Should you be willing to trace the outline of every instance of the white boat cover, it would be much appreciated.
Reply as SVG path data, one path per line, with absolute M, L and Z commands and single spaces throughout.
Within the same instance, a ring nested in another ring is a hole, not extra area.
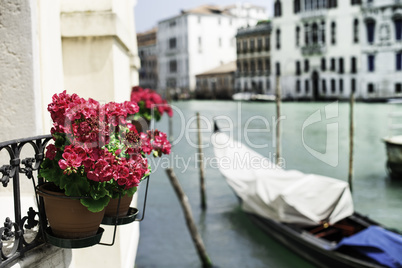
M 216 133 L 211 136 L 215 155 L 220 170 L 230 186 L 242 201 L 242 210 L 281 222 L 296 224 L 302 226 L 315 226 L 325 221 L 332 224 L 353 214 L 354 210 L 352 197 L 347 182 L 319 175 L 307 174 L 294 170 L 285 170 L 277 166 L 268 159 L 252 150 L 245 145 L 235 141 L 223 133 Z

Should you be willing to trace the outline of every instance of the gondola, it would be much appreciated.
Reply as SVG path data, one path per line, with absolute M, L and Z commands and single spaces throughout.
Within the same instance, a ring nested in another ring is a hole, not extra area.
M 233 191 L 240 201 L 242 209 L 256 225 L 281 243 L 318 267 L 331 267 L 335 268 L 354 267 L 402 267 L 402 235 L 395 230 L 389 230 L 377 222 L 354 211 L 352 197 L 347 183 L 336 179 L 310 174 L 304 174 L 298 171 L 287 171 L 274 164 L 248 147 L 216 129 L 211 138 L 217 163 L 220 171 Z M 261 167 L 256 167 L 259 162 Z

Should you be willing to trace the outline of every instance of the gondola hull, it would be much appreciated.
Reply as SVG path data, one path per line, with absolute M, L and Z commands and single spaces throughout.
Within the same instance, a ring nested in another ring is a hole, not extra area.
M 366 260 L 359 259 L 351 256 L 355 252 L 350 252 L 351 255 L 344 254 L 331 249 L 334 245 L 321 239 L 315 237 L 311 234 L 301 229 L 296 229 L 281 223 L 268 219 L 263 218 L 254 214 L 246 213 L 251 220 L 269 235 L 288 248 L 307 260 L 319 267 L 332 268 L 343 268 L 372 267 L 374 268 L 385 267 Z M 360 217 L 357 213 L 354 217 Z

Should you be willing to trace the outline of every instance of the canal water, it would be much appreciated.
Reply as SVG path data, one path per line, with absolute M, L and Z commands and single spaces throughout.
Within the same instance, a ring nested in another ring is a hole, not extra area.
M 236 198 L 213 162 L 213 150 L 210 140 L 213 118 L 216 118 L 221 128 L 265 156 L 274 161 L 276 154 L 275 140 L 276 112 L 274 103 L 261 103 L 222 101 L 189 101 L 172 103 L 176 113 L 173 119 L 173 147 L 171 156 L 152 162 L 153 170 L 151 177 L 145 219 L 140 225 L 141 233 L 136 265 L 139 268 L 156 267 L 202 267 L 188 231 L 179 202 L 163 169 L 172 164 L 177 176 L 190 201 L 194 218 L 212 262 L 218 267 L 315 267 L 302 258 L 288 250 L 253 224 L 241 210 Z M 283 168 L 324 175 L 347 181 L 349 157 L 349 104 L 341 102 L 289 102 L 282 104 L 282 116 L 280 120 L 282 129 L 281 161 Z M 353 194 L 355 210 L 367 215 L 389 227 L 402 229 L 402 181 L 391 181 L 387 176 L 385 167 L 386 157 L 385 146 L 381 139 L 385 136 L 399 133 L 389 131 L 390 123 L 397 124 L 399 119 L 389 120 L 389 112 L 402 112 L 402 105 L 370 103 L 355 103 L 355 132 Z M 204 213 L 200 208 L 199 174 L 197 153 L 196 112 L 201 114 L 201 122 L 207 196 L 207 209 Z M 160 122 L 156 123 L 156 128 L 168 132 L 168 120 L 165 116 Z

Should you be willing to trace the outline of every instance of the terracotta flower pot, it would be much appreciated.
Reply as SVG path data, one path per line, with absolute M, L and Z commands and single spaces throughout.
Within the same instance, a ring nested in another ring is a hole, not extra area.
M 54 191 L 56 186 L 51 183 L 45 183 L 39 187 L 38 194 L 42 196 L 44 200 L 44 204 L 47 217 L 49 224 L 54 235 L 61 238 L 72 239 L 83 238 L 96 235 L 104 215 L 105 210 L 95 213 L 91 212 L 76 199 L 66 198 L 66 195 L 62 192 L 58 191 Z
M 126 195 L 124 196 L 122 196 L 121 199 L 118 213 L 118 217 L 123 217 L 127 215 L 133 196 L 129 197 Z M 117 208 L 118 206 L 118 202 L 119 198 L 114 198 L 116 199 L 111 199 L 108 205 L 106 206 L 105 211 L 105 216 L 110 217 L 116 217 Z

